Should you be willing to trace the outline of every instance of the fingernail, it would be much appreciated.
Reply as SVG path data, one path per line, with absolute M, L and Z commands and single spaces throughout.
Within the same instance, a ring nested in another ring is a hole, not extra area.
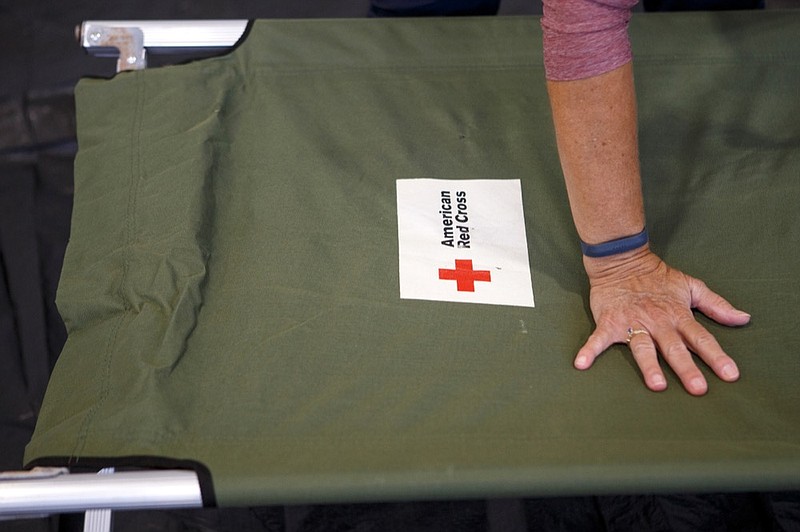
M 575 362 L 575 366 L 579 369 L 585 369 L 587 366 L 588 362 L 588 358 L 585 356 L 580 356 L 576 358 Z
M 651 377 L 651 385 L 656 388 L 662 388 L 666 386 L 666 381 L 665 379 L 662 375 L 658 374 Z
M 743 316 L 741 317 L 746 317 L 750 320 L 751 316 L 749 313 L 742 311 L 737 310 L 738 315 Z
M 692 379 L 689 384 L 692 389 L 698 392 L 705 391 L 707 386 L 705 380 L 699 377 L 695 377 L 697 378 Z
M 729 363 L 725 364 L 721 370 L 722 377 L 727 380 L 733 380 L 739 377 L 739 373 L 738 368 L 733 364 Z

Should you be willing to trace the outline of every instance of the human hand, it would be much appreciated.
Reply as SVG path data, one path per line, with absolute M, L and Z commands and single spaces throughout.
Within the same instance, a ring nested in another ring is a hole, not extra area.
M 668 386 L 658 360 L 658 352 L 679 377 L 685 389 L 692 395 L 702 395 L 707 392 L 708 384 L 695 363 L 692 353 L 701 358 L 723 381 L 732 382 L 739 378 L 739 371 L 735 363 L 722 349 L 717 341 L 694 317 L 691 309 L 697 309 L 718 323 L 729 326 L 741 326 L 749 323 L 750 315 L 735 308 L 723 298 L 709 289 L 703 282 L 670 267 L 646 248 L 600 259 L 584 257 L 584 262 L 591 284 L 590 305 L 597 327 L 576 355 L 574 364 L 577 369 L 584 370 L 589 368 L 600 354 L 613 344 L 628 342 L 635 360 L 642 373 L 646 386 L 653 391 L 662 391 Z

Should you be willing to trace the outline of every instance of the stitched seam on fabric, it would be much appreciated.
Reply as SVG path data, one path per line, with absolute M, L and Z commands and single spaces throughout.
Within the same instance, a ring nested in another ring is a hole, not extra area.
M 273 441 L 280 443 L 295 443 L 299 438 L 305 442 L 325 444 L 331 442 L 331 436 L 316 437 L 306 434 L 301 436 L 267 436 L 263 435 L 243 436 L 226 436 L 212 437 L 208 433 L 183 431 L 176 435 L 165 435 L 159 432 L 145 433 L 140 428 L 135 431 L 135 435 L 140 438 L 138 442 L 145 441 L 149 443 L 170 445 L 172 444 L 185 445 L 187 440 L 202 446 L 206 443 L 248 443 L 262 444 Z M 721 443 L 726 444 L 778 444 L 794 450 L 799 447 L 789 434 L 786 439 L 770 438 L 752 438 L 720 440 L 716 438 L 677 438 L 668 442 L 675 444 Z M 519 437 L 507 433 L 492 435 L 482 435 L 482 442 L 497 441 L 523 443 L 534 441 L 556 442 L 584 440 L 580 437 L 542 438 Z M 366 440 L 361 433 L 348 438 L 336 437 L 337 441 L 348 440 L 369 441 L 372 445 L 386 442 L 393 445 L 397 444 L 398 438 L 375 438 Z M 615 443 L 628 443 L 632 440 L 643 442 L 657 441 L 662 443 L 667 440 L 652 437 L 626 438 L 597 438 L 598 441 Z M 433 442 L 450 441 L 450 436 L 416 436 L 412 438 L 414 442 Z M 110 441 L 130 442 L 129 438 L 118 431 L 101 433 Z
M 415 72 L 433 72 L 438 73 L 461 72 L 497 72 L 518 71 L 525 72 L 527 68 L 543 70 L 542 64 L 532 64 L 504 67 L 466 68 L 439 68 L 435 67 L 425 68 L 418 67 L 398 68 L 361 68 L 357 67 L 337 68 L 314 67 L 304 68 L 278 67 L 263 67 L 255 68 L 254 72 L 259 74 L 266 73 L 278 75 L 293 75 L 316 73 L 339 73 L 343 74 L 372 72 L 378 74 L 399 74 Z M 667 56 L 661 57 L 652 57 L 634 58 L 634 68 L 647 65 L 690 66 L 735 66 L 777 64 L 789 66 L 800 65 L 800 60 L 768 59 L 757 59 L 744 61 L 736 59 L 698 58 L 694 59 L 682 58 L 678 60 Z
M 639 64 L 645 63 L 668 64 L 673 66 L 694 65 L 729 65 L 744 66 L 750 64 L 776 64 L 795 65 L 800 64 L 800 57 L 788 55 L 752 56 L 705 56 L 697 57 L 676 55 L 672 56 L 667 54 L 661 55 L 654 55 L 645 54 L 637 55 L 634 50 L 634 68 Z
M 135 232 L 135 214 L 138 185 L 140 180 L 141 158 L 141 130 L 143 114 L 144 90 L 144 84 L 141 76 L 137 75 L 134 80 L 136 84 L 136 99 L 131 126 L 130 178 L 125 222 L 126 230 L 126 249 L 123 261 L 122 273 L 118 289 L 118 293 L 123 308 L 112 329 L 104 349 L 105 366 L 100 395 L 87 414 L 76 440 L 73 456 L 78 456 L 85 447 L 89 429 L 97 412 L 107 398 L 110 390 L 111 367 L 114 350 L 119 332 L 131 306 L 124 295 L 124 291 L 130 267 L 130 258 Z
M 257 73 L 311 73 L 315 72 L 326 73 L 334 72 L 339 73 L 365 72 L 386 73 L 423 72 L 445 72 L 510 71 L 516 70 L 525 71 L 532 68 L 544 69 L 542 63 L 533 62 L 502 65 L 488 65 L 484 66 L 476 65 L 441 65 L 419 66 L 412 65 L 392 66 L 336 66 L 314 65 L 303 67 L 293 67 L 286 65 L 265 64 L 253 67 L 253 71 Z

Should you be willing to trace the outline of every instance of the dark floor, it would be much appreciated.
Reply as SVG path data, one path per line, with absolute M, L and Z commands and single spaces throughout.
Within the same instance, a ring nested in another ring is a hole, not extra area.
M 88 57 L 77 45 L 73 28 L 83 20 L 124 19 L 265 18 L 364 17 L 369 9 L 369 0 L 242 0 L 227 2 L 205 0 L 141 1 L 33 0 L 2 0 L 0 7 L 0 471 L 21 468 L 23 448 L 31 434 L 47 377 L 66 336 L 53 302 L 61 263 L 68 236 L 72 194 L 72 160 L 76 148 L 72 87 L 81 75 L 113 75 L 114 60 Z M 800 493 L 765 494 L 636 496 L 418 503 L 399 503 L 158 512 L 120 512 L 115 515 L 115 530 L 155 530 L 396 531 L 637 530 L 800 530 Z M 59 518 L 0 522 L 0 530 L 81 530 L 80 515 Z M 500 15 L 540 14 L 540 2 L 533 0 L 504 0 Z M 767 0 L 767 8 L 800 7 L 800 0 Z

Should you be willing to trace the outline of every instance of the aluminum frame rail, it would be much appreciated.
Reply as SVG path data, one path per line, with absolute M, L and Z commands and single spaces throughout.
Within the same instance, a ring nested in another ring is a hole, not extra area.
M 66 468 L 35 468 L 30 471 L 0 473 L 0 519 L 12 519 L 40 516 L 59 513 L 82 512 L 95 509 L 114 510 L 184 508 L 198 508 L 203 506 L 199 481 L 196 472 L 187 470 L 157 470 L 92 473 L 70 473 Z
M 249 20 L 233 19 L 231 20 L 196 20 L 176 21 L 154 20 L 150 21 L 140 20 L 123 21 L 119 20 L 108 20 L 86 21 L 76 28 L 76 36 L 81 46 L 90 54 L 101 57 L 118 57 L 116 72 L 146 68 L 148 50 L 159 52 L 174 53 L 221 50 L 234 46 L 244 34 Z

